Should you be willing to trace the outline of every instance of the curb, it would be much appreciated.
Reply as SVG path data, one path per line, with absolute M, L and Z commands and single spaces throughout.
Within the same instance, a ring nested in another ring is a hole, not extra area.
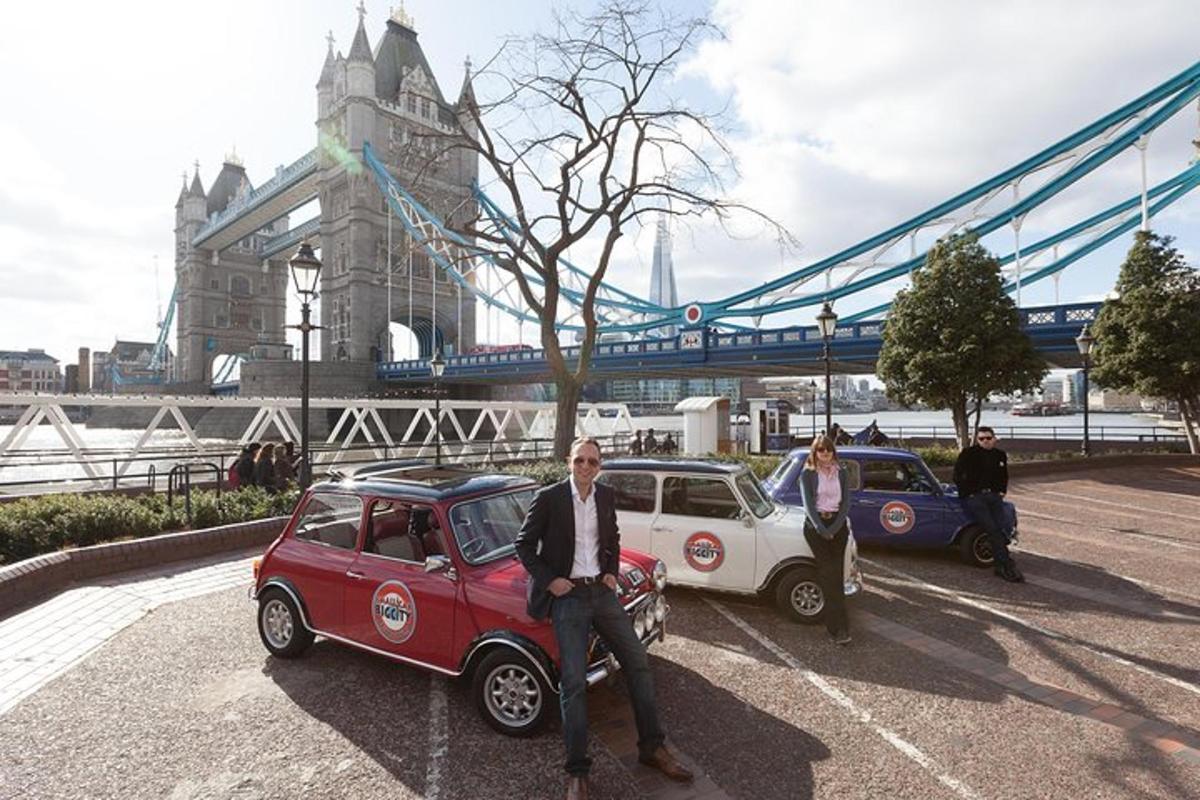
M 70 583 L 134 569 L 267 544 L 276 538 L 290 517 L 281 516 L 203 529 L 162 534 L 141 539 L 101 544 L 40 555 L 0 568 L 0 617 L 60 590 Z
M 1133 466 L 1200 466 L 1200 456 L 1188 454 L 1113 454 L 1092 456 L 1087 458 L 1053 459 L 1026 461 L 1010 461 L 1008 471 L 1010 479 L 1107 469 L 1126 468 Z M 953 474 L 953 466 L 931 468 L 935 475 L 940 479 L 949 480 Z

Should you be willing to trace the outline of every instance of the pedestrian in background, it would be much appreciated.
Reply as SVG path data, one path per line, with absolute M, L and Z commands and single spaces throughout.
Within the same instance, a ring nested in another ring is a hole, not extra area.
M 269 493 L 276 493 L 275 468 L 275 443 L 267 443 L 259 449 L 256 457 L 254 469 L 254 483 Z
M 237 463 L 236 470 L 240 487 L 246 487 L 255 485 L 255 461 L 261 446 L 258 442 L 252 442 L 243 448 Z
M 649 428 L 643 444 L 645 454 L 652 454 L 658 452 L 658 442 L 654 434 L 654 428 Z
M 644 449 L 643 450 L 642 431 L 639 429 L 635 431 L 635 435 L 630 445 L 630 454 L 634 456 L 639 456 L 643 455 Z
M 1007 523 L 1003 501 L 1007 491 L 1008 477 L 1006 452 L 996 446 L 996 437 L 992 427 L 980 426 L 976 433 L 976 442 L 962 451 L 955 464 L 954 479 L 960 499 L 971 519 L 985 531 L 992 546 L 994 573 L 1007 581 L 1017 583 L 1025 580 L 1009 553 Z
M 286 490 L 289 484 L 296 480 L 296 472 L 292 455 L 292 441 L 279 443 L 276 447 L 274 481 L 276 488 L 280 491 Z
M 850 530 L 848 516 L 850 504 L 848 472 L 838 459 L 833 438 L 819 434 L 813 441 L 802 472 L 800 482 L 805 515 L 804 534 L 816 561 L 818 580 L 824 599 L 824 621 L 828 632 L 837 644 L 845 645 L 851 642 L 845 605 L 844 588 L 844 557 Z

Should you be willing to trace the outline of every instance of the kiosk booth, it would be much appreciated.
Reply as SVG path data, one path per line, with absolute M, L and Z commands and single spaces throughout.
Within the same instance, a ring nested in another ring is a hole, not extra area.
M 731 453 L 730 426 L 730 400 L 724 397 L 692 397 L 677 403 L 673 410 L 684 415 L 683 434 L 680 453 L 687 455 L 703 455 L 713 453 Z
M 750 413 L 750 426 L 749 451 L 753 454 L 761 454 L 785 452 L 791 448 L 790 417 L 793 407 L 788 400 L 776 398 L 753 398 L 747 400 Z

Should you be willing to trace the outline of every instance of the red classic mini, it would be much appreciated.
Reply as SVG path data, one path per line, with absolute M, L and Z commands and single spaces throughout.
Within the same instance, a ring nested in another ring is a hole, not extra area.
M 398 463 L 379 463 L 357 470 L 352 476 L 319 483 L 305 493 L 285 530 L 255 565 L 254 597 L 258 603 L 258 626 L 262 642 L 274 657 L 299 657 L 318 635 L 408 664 L 452 676 L 469 676 L 478 711 L 494 729 L 511 736 L 531 735 L 556 707 L 558 651 L 549 622 L 532 620 L 525 612 L 528 575 L 514 555 L 513 543 L 538 484 L 524 477 L 468 471 L 459 467 Z M 662 593 L 666 580 L 666 567 L 652 556 L 623 548 L 618 593 L 644 645 L 662 639 L 668 608 Z M 588 676 L 589 686 L 615 672 L 619 666 L 600 641 L 594 641 Z

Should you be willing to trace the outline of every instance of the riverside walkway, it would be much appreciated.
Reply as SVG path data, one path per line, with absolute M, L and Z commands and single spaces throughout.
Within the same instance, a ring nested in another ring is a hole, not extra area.
M 690 790 L 663 785 L 632 762 L 634 731 L 620 684 L 591 692 L 595 797 L 900 798 L 1200 798 L 1200 534 L 1200 464 L 1083 471 L 1015 480 L 1011 495 L 1023 515 L 1020 561 L 1029 583 L 1010 585 L 945 556 L 864 550 L 865 593 L 850 605 L 854 644 L 838 649 L 818 630 L 788 624 L 767 605 L 734 596 L 669 589 L 673 609 L 666 641 L 651 651 L 662 715 L 672 742 L 703 775 Z M 261 798 L 289 796 L 434 798 L 559 797 L 563 786 L 557 725 L 531 740 L 506 739 L 485 728 L 462 685 L 323 641 L 294 663 L 270 659 L 257 638 L 249 586 L 248 552 L 77 585 L 0 623 L 0 798 Z

